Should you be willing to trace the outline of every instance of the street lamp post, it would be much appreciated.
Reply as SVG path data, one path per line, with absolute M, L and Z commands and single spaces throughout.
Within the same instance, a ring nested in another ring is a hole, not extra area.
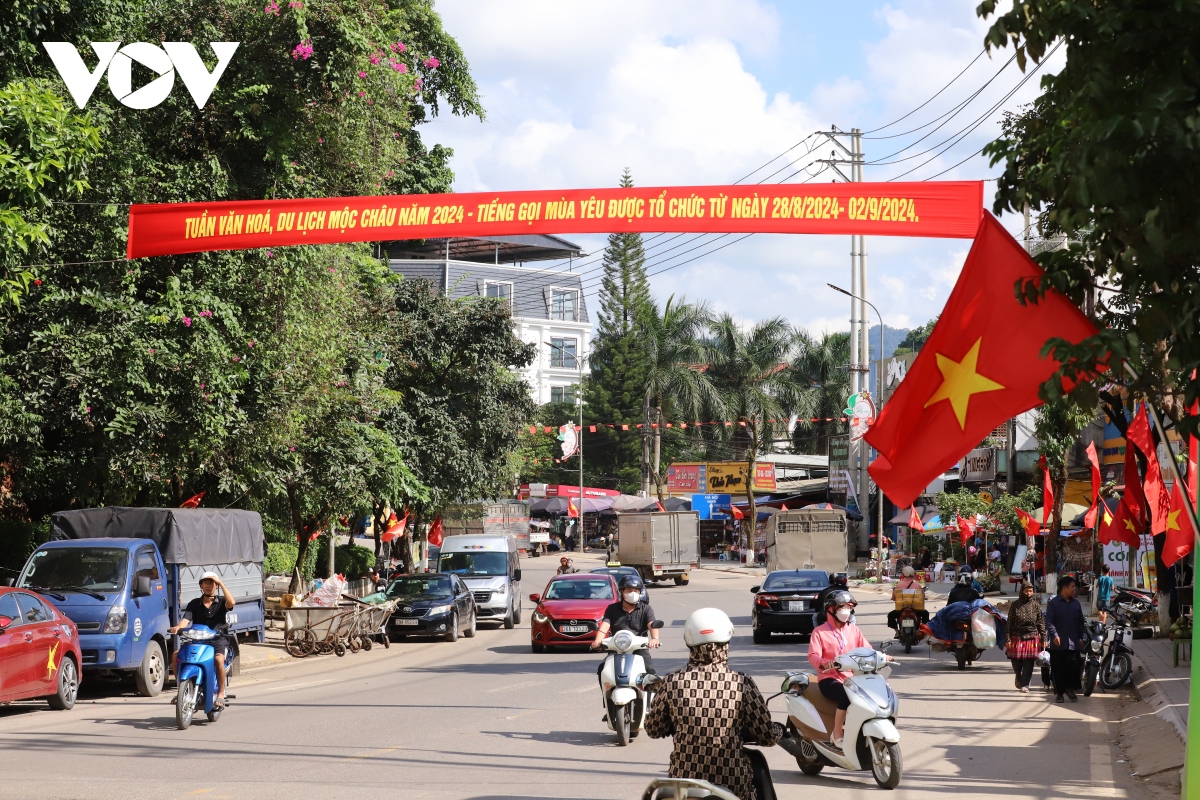
M 871 307 L 875 312 L 880 322 L 880 345 L 879 360 L 877 368 L 877 412 L 881 408 L 883 400 L 882 396 L 885 328 L 880 312 L 874 304 L 862 297 L 857 296 L 831 283 L 826 283 L 829 287 L 843 294 L 860 301 Z M 879 491 L 878 514 L 878 523 L 880 558 L 880 574 L 882 574 L 882 555 L 883 551 L 882 542 L 884 534 L 883 529 L 883 493 L 881 487 Z M 869 446 L 863 440 L 861 456 L 862 460 L 861 474 L 865 475 L 868 451 L 865 449 Z M 869 515 L 869 503 L 868 482 L 864 479 L 859 482 L 867 502 L 867 510 Z M 862 371 L 869 372 L 869 368 Z M 864 360 L 869 362 L 869 357 Z
M 583 554 L 585 547 L 585 538 L 583 520 L 584 479 L 583 474 L 583 400 L 582 392 L 583 382 L 583 358 L 581 354 L 571 354 L 576 361 L 579 373 L 578 394 L 577 400 L 579 408 L 579 434 L 577 438 L 577 446 L 579 458 L 579 491 L 580 501 L 578 510 L 579 516 L 579 552 Z M 549 342 L 544 342 L 549 346 L 560 351 L 565 358 L 568 354 L 565 348 Z M 582 351 L 582 339 L 580 349 Z

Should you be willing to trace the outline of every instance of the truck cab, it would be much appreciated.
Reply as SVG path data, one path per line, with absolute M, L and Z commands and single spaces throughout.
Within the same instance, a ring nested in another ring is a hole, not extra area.
M 75 623 L 79 632 L 83 671 L 132 671 L 142 696 L 154 696 L 160 692 L 166 677 L 170 637 L 166 632 L 172 620 L 168 574 L 156 544 L 149 539 L 97 538 L 84 540 L 52 541 L 38 547 L 28 560 L 17 581 L 18 587 L 31 589 L 52 598 L 57 608 Z

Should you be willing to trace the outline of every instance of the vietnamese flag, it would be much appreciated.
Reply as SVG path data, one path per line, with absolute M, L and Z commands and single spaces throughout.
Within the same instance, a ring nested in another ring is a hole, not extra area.
M 1036 536 L 1040 534 L 1041 528 L 1041 523 L 1037 520 L 1028 512 L 1019 508 L 1014 508 L 1014 512 L 1020 520 L 1025 531 L 1028 536 Z
M 1049 528 L 1051 515 L 1055 507 L 1055 503 L 1053 491 L 1053 486 L 1046 458 L 1043 455 L 1039 457 L 1039 467 L 1043 472 L 1043 511 L 1042 520 L 1045 527 Z
M 206 495 L 206 491 L 202 491 L 186 500 L 181 504 L 180 508 L 189 509 L 193 509 L 198 508 L 200 503 Z
M 1135 446 L 1127 438 L 1124 458 L 1124 484 L 1125 488 L 1123 499 L 1127 502 L 1129 509 L 1142 528 L 1149 522 L 1149 514 L 1146 499 L 1143 490 L 1135 456 L 1136 450 Z
M 735 506 L 731 505 L 730 507 L 731 515 L 734 519 L 741 520 L 745 519 L 745 514 L 740 509 Z
M 1098 506 L 1101 502 L 1099 495 L 1101 484 L 1101 477 L 1098 456 L 1095 447 L 1095 441 L 1088 443 L 1087 456 L 1091 466 L 1091 477 L 1092 499 L 1091 506 L 1085 514 L 1084 523 L 1085 528 L 1095 529 L 1098 510 Z
M 1100 541 L 1106 543 L 1113 541 L 1119 541 L 1133 548 L 1140 548 L 1140 532 L 1143 526 L 1123 498 L 1118 505 L 1115 513 L 1110 517 L 1106 514 L 1104 524 L 1099 535 Z
M 405 535 L 405 532 L 408 519 L 408 514 L 407 510 L 403 519 L 398 518 L 394 510 L 391 513 L 384 530 L 380 537 L 381 542 L 388 542 Z
M 969 522 L 960 516 L 956 514 L 957 525 L 959 532 L 961 544 L 965 547 L 969 539 L 974 532 L 974 526 Z
M 1142 452 L 1147 461 L 1147 466 L 1144 487 L 1145 505 L 1151 521 L 1151 533 L 1155 535 L 1166 531 L 1166 518 L 1172 506 L 1162 476 L 1161 468 L 1153 442 L 1146 407 L 1143 402 L 1128 425 L 1126 435 L 1127 444 L 1132 443 Z M 1126 487 L 1130 481 L 1126 475 Z
M 922 522 L 914 507 L 910 507 L 910 515 L 908 525 L 911 529 L 924 533 L 925 530 Z
M 441 547 L 443 540 L 443 526 L 441 518 L 439 514 L 433 521 L 427 536 L 427 541 L 430 546 Z
M 1021 305 L 1013 290 L 1018 279 L 1039 279 L 1045 274 L 991 214 L 985 211 L 965 265 L 934 329 L 909 371 L 864 437 L 879 453 L 869 472 L 888 497 L 901 507 L 912 504 L 931 482 L 976 446 L 1001 422 L 1041 404 L 1037 390 L 1059 368 L 1059 362 L 1041 352 L 1046 342 L 1054 337 L 1077 343 L 1097 332 L 1093 324 L 1064 296 L 1051 290 L 1036 304 Z
M 568 502 L 567 517 L 572 518 L 579 518 L 580 514 L 578 508 L 575 504 L 573 498 L 568 498 Z

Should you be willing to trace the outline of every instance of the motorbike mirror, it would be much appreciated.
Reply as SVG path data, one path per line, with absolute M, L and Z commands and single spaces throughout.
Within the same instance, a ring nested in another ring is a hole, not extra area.
M 664 627 L 664 622 L 661 620 L 656 620 L 648 626 L 652 629 L 660 629 Z
M 758 593 L 762 587 L 757 585 L 750 588 L 751 593 Z
M 541 598 L 540 599 L 540 594 L 533 593 L 528 596 L 530 600 L 535 603 L 539 603 Z

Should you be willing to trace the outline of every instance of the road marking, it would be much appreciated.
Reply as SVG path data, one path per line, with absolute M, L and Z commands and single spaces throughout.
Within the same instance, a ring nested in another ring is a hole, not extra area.
M 357 760 L 392 752 L 403 748 L 403 746 L 395 746 L 388 748 L 380 749 L 366 752 L 346 757 L 341 760 Z
M 518 713 L 514 715 L 498 717 L 498 719 L 509 720 L 514 719 L 531 714 L 538 712 L 538 709 L 530 709 Z

